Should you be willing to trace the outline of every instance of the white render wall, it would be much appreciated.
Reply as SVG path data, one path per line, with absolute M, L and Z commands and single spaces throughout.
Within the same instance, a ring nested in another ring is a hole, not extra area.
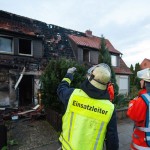
M 129 90 L 129 76 L 127 75 L 116 75 L 116 77 L 117 83 L 119 87 L 119 94 L 127 94 L 128 96 Z

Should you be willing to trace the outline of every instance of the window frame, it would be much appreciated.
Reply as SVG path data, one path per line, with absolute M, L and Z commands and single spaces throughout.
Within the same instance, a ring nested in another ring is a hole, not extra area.
M 89 49 L 83 49 L 83 62 L 87 62 L 90 63 L 91 61 L 91 53 Z
M 19 39 L 18 46 L 18 55 L 27 56 L 33 56 L 33 40 L 24 38 L 19 38 L 18 41 Z M 31 49 L 31 53 L 30 54 L 20 53 L 20 40 L 24 40 L 32 42 L 31 43 L 30 47 Z
M 10 39 L 11 41 L 11 45 L 10 43 L 11 47 L 11 51 L 5 51 L 0 49 L 0 53 L 7 54 L 13 54 L 14 52 L 14 38 L 12 36 L 4 35 L 0 34 L 0 38 Z
M 117 67 L 118 65 L 118 59 L 117 55 L 115 55 L 111 54 L 111 64 L 113 67 Z M 113 58 L 114 56 L 114 60 Z M 114 62 L 115 60 L 115 64 Z

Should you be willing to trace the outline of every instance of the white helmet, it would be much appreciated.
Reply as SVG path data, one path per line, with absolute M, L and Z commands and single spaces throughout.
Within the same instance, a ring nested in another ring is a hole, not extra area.
M 105 90 L 107 87 L 107 85 L 111 78 L 111 72 L 110 68 L 107 64 L 103 63 L 96 65 L 92 67 L 88 70 L 88 78 L 91 84 L 97 88 L 100 89 Z
M 144 69 L 140 71 L 137 72 L 137 77 L 144 80 L 145 81 L 150 82 L 150 68 L 145 68 L 147 69 Z

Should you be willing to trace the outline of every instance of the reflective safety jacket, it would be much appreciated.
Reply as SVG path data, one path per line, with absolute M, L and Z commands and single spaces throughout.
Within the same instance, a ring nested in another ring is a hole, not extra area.
M 127 113 L 128 116 L 134 121 L 135 121 L 135 127 L 133 132 L 132 139 L 131 149 L 136 150 L 150 150 L 150 104 L 149 106 L 150 100 L 150 93 L 146 93 L 146 90 L 142 90 L 141 93 L 140 97 L 131 101 L 130 100 L 129 107 Z
M 61 134 L 59 139 L 62 144 L 62 149 L 65 150 L 102 150 L 106 132 L 107 126 L 112 116 L 112 114 L 114 110 L 114 105 L 108 100 L 95 100 L 94 98 L 90 98 L 85 92 L 80 89 L 75 89 L 71 95 L 68 104 L 67 109 L 63 117 L 62 133 Z

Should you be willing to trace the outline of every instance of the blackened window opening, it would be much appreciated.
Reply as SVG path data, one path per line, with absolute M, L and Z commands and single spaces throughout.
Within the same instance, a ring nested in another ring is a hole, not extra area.
M 22 54 L 31 55 L 31 40 L 21 39 L 19 39 L 19 53 Z

